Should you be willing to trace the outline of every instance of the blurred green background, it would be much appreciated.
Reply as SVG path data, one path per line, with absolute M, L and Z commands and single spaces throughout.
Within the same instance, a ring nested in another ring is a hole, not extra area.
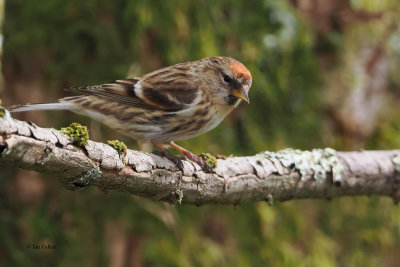
M 2 0 L 3 47 L 2 58 L 3 82 L 0 93 L 4 105 L 52 101 L 66 95 L 63 88 L 101 83 L 128 76 L 138 76 L 164 66 L 209 56 L 226 55 L 242 61 L 253 74 L 253 85 L 250 91 L 251 105 L 243 104 L 213 131 L 180 144 L 196 153 L 251 155 L 264 150 L 276 150 L 289 147 L 307 149 L 329 146 L 338 150 L 373 149 L 400 149 L 399 101 L 400 97 L 400 2 L 396 0 L 233 0 L 194 1 L 166 0 L 69 0 Z M 104 193 L 94 187 L 72 192 L 63 188 L 57 178 L 0 165 L 0 265 L 5 266 L 177 266 L 400 266 L 400 210 L 389 198 L 371 197 L 348 197 L 331 200 L 306 200 L 281 203 L 251 203 L 239 206 L 212 206 L 170 205 L 115 192 Z M 69 112 L 31 112 L 14 116 L 20 119 L 33 121 L 43 127 L 59 128 L 75 121 L 89 126 L 92 140 L 103 142 L 109 139 L 123 139 L 132 150 L 139 148 L 136 143 L 95 122 Z M 57 246 L 55 250 L 34 250 L 26 247 L 33 244 L 49 244 Z

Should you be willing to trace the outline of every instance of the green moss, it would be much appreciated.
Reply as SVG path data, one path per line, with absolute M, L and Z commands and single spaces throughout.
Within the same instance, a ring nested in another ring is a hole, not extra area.
M 217 166 L 217 158 L 212 155 L 213 154 L 207 153 L 205 153 L 201 155 L 204 161 L 208 163 L 211 166 L 209 167 L 216 168 Z
M 78 123 L 71 123 L 70 126 L 61 128 L 61 133 L 70 137 L 75 144 L 79 146 L 83 146 L 88 144 L 89 136 L 89 132 L 86 126 L 84 126 Z
M 107 141 L 108 145 L 109 145 L 115 149 L 119 152 L 123 152 L 125 154 L 127 150 L 127 148 L 126 143 L 125 145 L 122 141 L 116 140 L 109 140 Z
M 0 100 L 0 117 L 4 117 L 5 115 L 5 108 L 1 106 L 2 104 L 1 98 Z
M 126 157 L 127 148 L 126 143 L 125 145 L 122 141 L 116 140 L 109 140 L 107 141 L 108 145 L 109 145 L 115 149 L 121 154 L 122 152 L 122 160 L 124 164 L 126 164 L 125 155 Z M 120 156 L 121 158 L 121 155 Z

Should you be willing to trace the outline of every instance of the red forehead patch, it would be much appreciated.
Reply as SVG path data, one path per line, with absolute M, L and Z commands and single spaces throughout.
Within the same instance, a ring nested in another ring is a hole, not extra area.
M 231 63 L 230 67 L 229 67 L 233 74 L 238 78 L 244 77 L 246 79 L 251 80 L 252 78 L 252 77 L 249 71 L 243 64 L 239 62 L 236 62 L 232 64 Z

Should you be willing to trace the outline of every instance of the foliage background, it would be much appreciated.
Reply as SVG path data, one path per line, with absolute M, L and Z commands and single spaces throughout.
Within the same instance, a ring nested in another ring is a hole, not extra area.
M 179 143 L 197 153 L 205 151 L 217 154 L 249 155 L 264 150 L 275 150 L 291 147 L 305 149 L 329 146 L 339 150 L 366 149 L 398 149 L 400 145 L 400 122 L 399 117 L 400 81 L 398 73 L 400 62 L 399 2 L 395 0 L 257 0 L 253 1 L 235 0 L 194 1 L 174 0 L 114 0 L 65 1 L 61 0 L 6 0 L 4 8 L 2 69 L 4 82 L 0 94 L 5 106 L 30 102 L 49 102 L 66 95 L 62 88 L 100 83 L 123 77 L 140 75 L 160 67 L 183 61 L 218 55 L 229 55 L 242 61 L 253 73 L 253 84 L 250 94 L 251 104 L 241 106 L 215 130 L 197 138 Z M 296 201 L 269 206 L 265 203 L 251 203 L 239 206 L 175 206 L 117 193 L 105 193 L 93 188 L 73 192 L 65 190 L 54 177 L 43 177 L 36 173 L 0 166 L 0 264 L 4 266 L 54 265 L 67 266 L 365 266 L 398 266 L 400 259 L 400 210 L 388 198 L 370 197 Z M 69 112 L 30 112 L 15 117 L 33 121 L 41 126 L 59 128 L 75 121 L 89 125 L 92 139 L 98 141 L 116 138 L 127 142 L 130 148 L 138 148 L 137 144 L 97 123 Z M 56 250 L 36 250 L 26 248 L 32 244 L 56 244 Z

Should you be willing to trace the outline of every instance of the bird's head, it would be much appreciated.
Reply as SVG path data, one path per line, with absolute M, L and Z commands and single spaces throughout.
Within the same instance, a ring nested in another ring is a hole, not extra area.
M 211 57 L 213 58 L 208 58 L 209 62 L 214 67 L 213 74 L 217 76 L 216 80 L 218 89 L 215 90 L 214 95 L 216 97 L 222 101 L 227 105 L 233 105 L 235 106 L 240 103 L 241 99 L 249 103 L 249 99 L 248 95 L 252 82 L 252 77 L 248 69 L 240 62 L 232 58 L 226 57 Z

